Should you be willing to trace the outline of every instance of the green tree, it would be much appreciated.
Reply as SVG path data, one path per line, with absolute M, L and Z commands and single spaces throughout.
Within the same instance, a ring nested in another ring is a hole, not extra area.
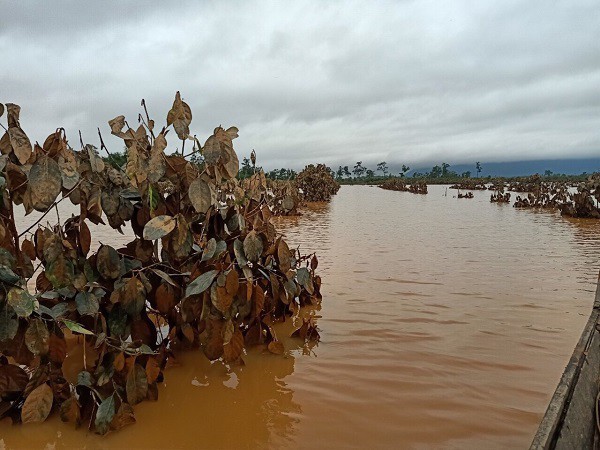
M 443 177 L 447 177 L 448 175 L 448 169 L 450 166 L 450 165 L 444 162 L 442 164 L 442 172 L 441 176 Z
M 470 171 L 466 171 L 461 174 L 462 179 L 463 178 L 469 178 L 471 177 L 471 173 Z
M 361 177 L 365 171 L 366 170 L 365 167 L 362 166 L 362 161 L 358 161 L 354 167 L 352 172 L 355 176 L 356 177 Z
M 377 164 L 377 171 L 381 171 L 382 172 L 384 176 L 386 176 L 388 171 L 388 166 L 386 162 L 384 161 L 383 161 Z
M 476 169 L 478 177 L 479 179 L 480 175 L 481 171 L 482 171 L 482 167 L 480 162 L 476 162 Z
M 351 176 L 351 172 L 349 170 L 349 166 L 344 166 L 343 170 L 346 177 L 350 177 Z
M 401 172 L 399 173 L 401 177 L 405 177 L 406 173 L 410 170 L 410 167 L 403 164 L 401 170 Z
M 442 176 L 442 169 L 440 166 L 436 165 L 435 165 L 429 174 L 429 178 L 438 178 Z
M 368 170 L 367 168 L 366 173 L 367 178 L 373 178 L 375 174 L 373 170 L 369 169 Z
M 344 171 L 341 165 L 340 165 L 336 173 L 338 179 L 342 179 L 344 175 Z

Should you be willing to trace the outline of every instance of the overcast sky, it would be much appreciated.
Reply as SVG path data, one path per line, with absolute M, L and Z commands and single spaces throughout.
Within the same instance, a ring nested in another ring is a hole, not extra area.
M 600 152 L 600 1 L 503 0 L 451 1 L 241 1 L 237 2 L 161 1 L 0 1 L 0 101 L 22 105 L 21 124 L 31 139 L 41 141 L 57 127 L 65 127 L 71 144 L 78 147 L 77 131 L 81 129 L 86 143 L 98 144 L 96 126 L 109 136 L 108 120 L 123 113 L 131 124 L 137 123 L 140 99 L 145 98 L 157 125 L 163 125 L 177 89 L 193 111 L 192 131 L 203 141 L 217 125 L 240 127 L 240 137 L 234 143 L 241 156 L 256 148 L 259 163 L 265 167 L 300 167 L 309 162 L 324 162 L 334 166 L 358 161 L 417 165 L 445 161 L 450 163 L 599 156 Z M 105 139 L 111 151 L 123 147 L 116 138 Z M 173 132 L 168 147 L 172 149 L 179 145 Z

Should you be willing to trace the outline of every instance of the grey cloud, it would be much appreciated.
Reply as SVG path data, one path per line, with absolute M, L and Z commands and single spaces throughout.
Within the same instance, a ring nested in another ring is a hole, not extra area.
M 241 129 L 236 149 L 243 155 L 255 148 L 263 167 L 300 167 L 309 162 L 325 162 L 335 166 L 361 160 L 371 164 L 384 159 L 391 163 L 424 164 L 444 159 L 450 163 L 587 156 L 596 155 L 600 146 L 600 11 L 597 1 L 484 1 L 472 2 L 396 1 L 306 2 L 170 2 L 160 1 L 138 2 L 4 2 L 0 1 L 0 55 L 0 101 L 21 103 L 23 127 L 34 140 L 41 141 L 58 126 L 64 126 L 73 144 L 80 128 L 86 141 L 96 142 L 96 126 L 108 134 L 107 120 L 122 113 L 135 124 L 141 98 L 145 98 L 157 123 L 163 122 L 176 90 L 180 90 L 194 112 L 192 127 L 199 137 L 206 137 L 215 125 L 236 125 Z M 119 140 L 105 137 L 110 149 L 120 150 Z

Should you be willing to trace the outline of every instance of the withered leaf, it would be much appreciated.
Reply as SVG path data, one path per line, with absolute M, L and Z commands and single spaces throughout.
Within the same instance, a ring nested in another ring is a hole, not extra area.
M 73 395 L 61 404 L 60 411 L 60 417 L 63 422 L 74 422 L 78 427 L 81 422 L 81 417 L 80 406 L 77 400 Z
M 17 316 L 12 308 L 6 303 L 0 305 L 0 342 L 10 340 L 14 338 L 18 330 L 19 323 Z
M 118 253 L 113 247 L 106 245 L 102 245 L 98 251 L 97 256 L 97 269 L 101 276 L 106 279 L 116 279 L 120 273 L 120 258 Z
M 213 187 L 200 177 L 199 177 L 190 184 L 188 194 L 193 207 L 198 213 L 206 213 L 210 207 L 216 202 L 216 196 Z
M 94 315 L 98 313 L 99 309 L 99 301 L 97 297 L 91 292 L 80 292 L 76 295 L 75 299 L 77 307 L 77 311 L 82 315 Z
M 234 362 L 239 360 L 242 355 L 244 347 L 244 337 L 239 329 L 236 328 L 234 332 L 229 341 L 224 345 L 223 352 L 223 360 L 226 362 Z
M 35 318 L 30 320 L 29 324 L 25 333 L 25 342 L 28 349 L 35 355 L 44 355 L 48 353 L 49 349 L 49 339 L 50 337 L 48 329 L 44 321 L 37 318 Z
M 26 372 L 19 366 L 12 364 L 6 364 L 4 365 L 0 365 L 0 398 L 7 397 L 13 394 L 21 393 L 27 385 L 29 378 Z
M 177 303 L 178 301 L 176 294 L 175 288 L 169 284 L 161 283 L 156 290 L 155 297 L 158 311 L 164 314 L 168 314 Z
M 67 354 L 67 347 L 65 338 L 54 333 L 51 333 L 49 340 L 49 352 L 48 352 L 50 360 L 58 365 L 61 365 L 65 359 Z
M 146 364 L 146 369 L 145 367 L 146 372 L 147 382 L 150 384 L 154 383 L 157 380 L 160 373 L 160 367 L 155 357 L 149 357 Z
M 34 310 L 36 306 L 37 302 L 36 298 L 27 291 L 19 288 L 12 288 L 9 292 L 7 297 L 8 304 L 11 306 L 18 316 L 23 317 L 29 317 Z
M 8 127 L 19 127 L 19 119 L 21 107 L 19 105 L 11 103 L 6 103 L 7 117 Z
M 263 241 L 255 230 L 251 230 L 247 235 L 243 243 L 244 254 L 249 261 L 254 262 L 258 261 L 263 251 Z
M 52 389 L 45 382 L 32 391 L 26 399 L 23 405 L 21 413 L 21 418 L 23 423 L 42 422 L 46 420 L 51 410 L 54 398 Z
M 189 128 L 192 118 L 192 114 L 189 105 L 181 100 L 180 92 L 177 91 L 173 105 L 167 116 L 167 126 L 172 124 L 179 138 L 183 140 L 189 136 Z
M 126 282 L 123 294 L 121 296 L 121 303 L 126 312 L 132 316 L 136 316 L 141 313 L 144 307 L 146 299 L 146 290 L 142 282 L 137 277 L 132 277 Z
M 125 137 L 125 134 L 121 132 L 125 125 L 125 116 L 121 115 L 119 115 L 113 119 L 108 122 L 109 125 L 111 129 L 111 134 L 123 138 Z
M 207 341 L 204 347 L 204 354 L 211 360 L 215 360 L 221 357 L 224 351 L 223 334 L 224 322 L 220 320 L 212 319 L 207 321 L 207 326 L 206 330 L 207 334 Z
M 136 423 L 133 407 L 126 402 L 122 402 L 117 412 L 114 416 L 111 422 L 110 427 L 111 430 L 117 431 L 128 425 Z
M 32 146 L 30 140 L 24 132 L 20 127 L 16 126 L 17 127 L 9 127 L 8 133 L 13 151 L 19 161 L 22 165 L 27 163 L 32 153 Z
M 148 385 L 146 373 L 143 367 L 138 364 L 133 364 L 127 377 L 126 386 L 126 392 L 128 403 L 134 405 L 145 399 L 148 389 Z
M 172 232 L 176 225 L 176 221 L 173 217 L 166 215 L 160 215 L 155 217 L 148 222 L 146 224 L 143 231 L 143 235 L 144 239 L 149 240 L 155 240 L 163 237 L 167 235 Z
M 28 189 L 31 195 L 32 207 L 39 211 L 44 212 L 53 204 L 61 190 L 62 184 L 62 178 L 60 168 L 54 160 L 46 156 L 40 156 L 36 161 L 31 168 L 29 175 Z

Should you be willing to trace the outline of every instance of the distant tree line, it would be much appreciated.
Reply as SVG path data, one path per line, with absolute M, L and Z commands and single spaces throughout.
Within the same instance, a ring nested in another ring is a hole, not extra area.
M 336 171 L 328 168 L 335 179 L 342 184 L 375 184 L 391 177 L 406 178 L 411 170 L 409 166 L 403 164 L 399 173 L 391 173 L 387 161 L 382 161 L 376 164 L 375 170 L 368 167 L 358 160 L 353 166 L 345 165 L 340 165 Z M 415 171 L 410 174 L 410 178 L 421 181 L 425 181 L 431 184 L 451 184 L 466 178 L 471 178 L 473 173 L 469 171 L 458 173 L 450 169 L 451 165 L 445 162 L 432 167 L 430 171 L 422 172 Z M 261 166 L 256 166 L 256 155 L 253 150 L 250 158 L 244 157 L 241 162 L 238 179 L 248 178 L 258 171 L 263 170 Z M 288 168 L 281 168 L 265 172 L 266 177 L 275 180 L 294 180 L 298 174 L 295 170 Z M 585 179 L 588 174 L 574 175 L 556 174 L 550 170 L 545 170 L 543 176 L 549 180 L 570 180 L 577 181 Z M 105 161 L 114 166 L 124 167 L 127 161 L 126 151 L 111 153 L 109 157 L 102 157 Z M 203 159 L 199 152 L 190 156 L 190 161 L 195 164 L 202 165 Z M 481 162 L 477 161 L 474 166 L 474 173 L 480 179 L 483 168 Z M 494 177 L 498 178 L 519 178 L 517 177 Z M 489 174 L 485 179 L 492 179 Z

